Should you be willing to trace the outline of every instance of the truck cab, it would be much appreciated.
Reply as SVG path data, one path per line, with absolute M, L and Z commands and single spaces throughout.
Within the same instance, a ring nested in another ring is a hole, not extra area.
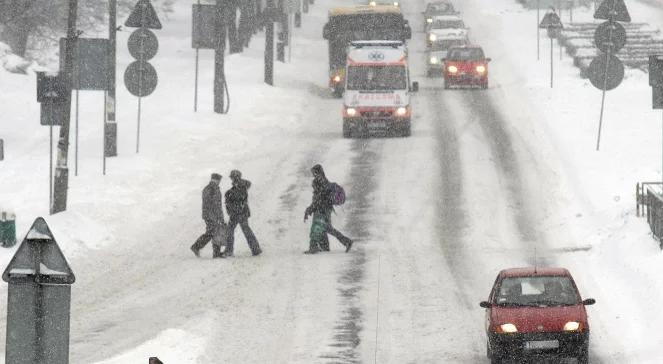
M 410 99 L 410 93 L 418 91 L 418 83 L 410 83 L 407 49 L 404 43 L 399 41 L 359 41 L 350 43 L 347 52 L 345 87 L 343 110 L 343 137 L 351 137 L 355 134 L 368 135 L 373 132 L 385 133 L 391 135 L 409 136 L 411 132 L 412 109 Z

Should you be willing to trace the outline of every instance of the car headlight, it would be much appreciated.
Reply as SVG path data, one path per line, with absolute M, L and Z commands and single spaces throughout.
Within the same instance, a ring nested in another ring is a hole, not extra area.
M 437 40 L 437 36 L 434 34 L 430 34 L 429 36 L 429 40 L 432 42 L 436 41 Z
M 337 75 L 333 77 L 333 80 L 335 83 L 339 83 L 341 80 L 341 76 Z
M 508 323 L 500 325 L 500 328 L 503 333 L 514 333 L 518 332 L 518 331 L 515 325 L 510 323 Z
M 375 1 L 372 1 L 368 3 L 370 4 L 368 5 L 372 6 L 376 6 L 377 5 Z
M 357 110 L 354 108 L 346 108 L 346 115 L 352 117 L 356 115 L 357 114 Z
M 431 18 L 427 18 L 426 21 L 429 25 L 430 24 L 433 22 L 433 19 Z
M 396 114 L 399 116 L 404 116 L 406 115 L 408 110 L 407 109 L 406 107 L 398 107 L 396 111 Z
M 436 57 L 431 57 L 429 61 L 430 61 L 430 64 L 438 64 L 439 62 L 438 58 Z
M 458 71 L 457 67 L 452 65 L 453 66 L 449 66 L 447 69 L 449 73 L 457 73 Z
M 476 67 L 476 71 L 479 73 L 484 73 L 486 70 L 485 66 L 481 65 L 480 65 Z
M 575 321 L 570 321 L 565 324 L 563 330 L 566 331 L 579 331 L 581 326 L 579 322 Z
M 393 5 L 397 7 L 399 6 L 399 3 L 398 2 L 394 2 Z

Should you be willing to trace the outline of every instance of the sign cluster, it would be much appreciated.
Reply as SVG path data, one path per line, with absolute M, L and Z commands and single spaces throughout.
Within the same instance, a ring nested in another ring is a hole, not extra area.
M 588 71 L 589 80 L 596 88 L 606 91 L 614 89 L 622 82 L 624 75 L 624 66 L 620 59 L 614 55 L 626 44 L 626 32 L 624 28 L 618 21 L 630 23 L 631 19 L 623 0 L 604 0 L 596 10 L 594 16 L 595 19 L 603 19 L 607 21 L 599 25 L 595 32 L 594 38 L 595 44 L 601 53 L 594 58 L 590 64 Z
M 135 8 L 125 23 L 125 26 L 137 28 L 130 36 L 128 42 L 128 46 L 131 56 L 137 59 L 128 66 L 125 72 L 124 77 L 125 84 L 129 92 L 135 96 L 140 97 L 148 96 L 155 90 L 157 83 L 157 74 L 155 69 L 148 61 L 156 55 L 158 48 L 158 41 L 154 33 L 148 29 L 161 29 L 162 26 L 151 3 L 147 0 L 139 0 Z

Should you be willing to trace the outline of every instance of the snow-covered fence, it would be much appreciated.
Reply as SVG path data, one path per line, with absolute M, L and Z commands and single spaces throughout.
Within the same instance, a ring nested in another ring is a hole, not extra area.
M 646 214 L 647 220 L 653 235 L 659 240 L 660 247 L 663 249 L 663 198 L 662 191 L 659 187 L 659 191 L 654 190 L 653 186 L 663 187 L 662 182 L 644 182 L 636 184 L 636 193 L 637 217 Z
M 625 46 L 616 54 L 622 61 L 626 67 L 648 70 L 648 55 L 663 52 L 663 35 L 661 35 L 660 30 L 646 23 L 622 23 L 626 31 L 627 37 Z M 562 33 L 558 39 L 561 45 L 565 47 L 567 53 L 573 57 L 574 65 L 580 69 L 582 77 L 587 77 L 587 71 L 590 63 L 599 52 L 594 43 L 594 32 L 600 23 L 571 23 L 566 25 Z

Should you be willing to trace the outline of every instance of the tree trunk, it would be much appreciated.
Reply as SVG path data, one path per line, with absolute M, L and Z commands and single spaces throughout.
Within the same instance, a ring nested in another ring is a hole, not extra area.
M 13 53 L 24 58 L 27 47 L 27 43 L 33 22 L 29 17 L 29 11 L 31 4 L 31 0 L 7 0 L 2 3 L 2 22 L 5 24 L 0 33 L 0 40 L 8 44 L 12 50 Z

